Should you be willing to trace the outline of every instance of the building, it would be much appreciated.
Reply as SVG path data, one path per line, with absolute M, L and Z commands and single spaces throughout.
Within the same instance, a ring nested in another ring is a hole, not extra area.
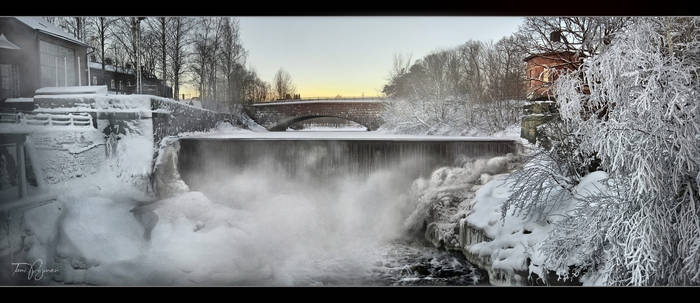
M 120 67 L 109 64 L 105 64 L 104 76 L 102 69 L 102 64 L 97 62 L 89 62 L 91 85 L 106 85 L 109 91 L 118 94 L 132 94 L 137 93 L 136 84 L 136 70 L 130 67 Z M 172 98 L 172 89 L 154 75 L 142 70 L 142 90 L 141 94 L 145 94 L 159 96 L 168 98 Z
M 549 100 L 553 99 L 551 89 L 551 85 L 557 78 L 560 73 L 565 70 L 573 70 L 577 68 L 580 63 L 579 57 L 576 53 L 568 51 L 562 51 L 560 52 L 548 52 L 529 56 L 524 59 L 527 65 L 526 70 L 526 77 L 527 81 L 526 88 L 526 98 L 533 101 L 538 100 Z
M 523 107 L 524 115 L 522 119 L 521 130 L 521 137 L 526 139 L 533 144 L 540 140 L 547 147 L 548 142 L 538 130 L 539 126 L 550 121 L 558 115 L 555 103 L 552 84 L 562 72 L 574 70 L 581 64 L 581 58 L 576 53 L 569 51 L 554 51 L 527 56 L 524 60 L 527 64 L 526 71 L 526 97 L 530 102 Z M 552 41 L 557 42 L 558 38 Z
M 36 90 L 42 87 L 55 87 L 87 85 L 87 53 L 88 45 L 80 41 L 70 34 L 39 17 L 0 17 L 0 103 L 8 98 L 27 97 L 33 97 Z

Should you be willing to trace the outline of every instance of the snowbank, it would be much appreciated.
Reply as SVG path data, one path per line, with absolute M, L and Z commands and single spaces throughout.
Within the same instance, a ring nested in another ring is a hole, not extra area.
M 518 160 L 519 156 L 509 155 L 483 159 L 467 159 L 461 167 L 443 167 L 436 170 L 432 173 L 429 179 L 420 178 L 413 182 L 409 196 L 418 201 L 415 211 L 409 216 L 404 225 L 407 230 L 416 231 L 426 227 L 425 236 L 437 247 L 444 246 L 449 249 L 461 250 L 457 232 L 460 219 L 464 218 L 471 209 L 473 199 L 482 186 L 492 178 L 492 173 L 497 175 L 511 170 Z
M 57 87 L 43 87 L 36 90 L 34 94 L 41 95 L 51 95 L 74 94 L 107 94 L 107 86 L 79 86 Z
M 514 214 L 514 210 L 510 209 L 506 215 L 502 215 L 502 204 L 509 198 L 511 185 L 505 175 L 498 176 L 481 188 L 473 202 L 472 212 L 466 217 L 465 222 L 472 226 L 483 230 L 492 241 L 476 243 L 465 248 L 472 253 L 490 258 L 493 269 L 500 269 L 510 273 L 526 271 L 537 274 L 541 278 L 547 277 L 549 269 L 544 267 L 545 257 L 540 250 L 545 239 L 558 221 L 576 206 L 577 201 L 575 197 L 579 195 L 584 196 L 605 190 L 605 186 L 601 181 L 608 178 L 606 173 L 598 171 L 587 175 L 581 181 L 573 190 L 573 197 L 558 205 L 547 214 L 547 218 L 544 222 Z M 570 265 L 580 264 L 580 260 L 570 260 Z
M 415 210 L 405 222 L 405 229 L 415 232 L 424 229 L 426 239 L 432 242 L 434 246 L 454 250 L 463 251 L 470 261 L 486 268 L 490 275 L 492 284 L 501 285 L 521 285 L 540 282 L 527 281 L 529 273 L 537 274 L 534 278 L 548 279 L 552 277 L 552 271 L 562 275 L 561 269 L 547 268 L 542 249 L 546 239 L 563 217 L 568 215 L 577 204 L 579 198 L 600 193 L 608 189 L 602 180 L 607 179 L 607 174 L 599 171 L 586 175 L 574 189 L 571 197 L 548 211 L 543 221 L 525 217 L 512 208 L 503 216 L 504 203 L 512 193 L 512 180 L 508 179 L 509 173 L 517 169 L 529 169 L 521 164 L 522 158 L 509 155 L 504 157 L 470 160 L 457 167 L 443 167 L 434 171 L 429 179 L 417 179 L 413 184 L 409 196 L 418 202 Z M 582 264 L 582 260 L 571 259 L 567 263 L 572 266 Z M 586 283 L 595 283 L 595 275 L 586 276 Z

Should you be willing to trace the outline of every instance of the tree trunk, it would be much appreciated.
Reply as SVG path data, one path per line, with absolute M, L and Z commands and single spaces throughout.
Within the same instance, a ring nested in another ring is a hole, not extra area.
M 101 68 L 102 66 L 101 84 L 103 85 L 107 84 L 104 82 L 106 81 L 105 76 L 105 39 L 106 31 L 105 26 L 104 17 L 100 17 L 100 31 L 101 53 Z
M 162 68 L 162 80 L 163 85 L 162 89 L 163 91 L 167 85 L 167 81 L 166 48 L 166 21 L 165 17 L 161 17 L 161 46 L 162 56 L 161 60 Z

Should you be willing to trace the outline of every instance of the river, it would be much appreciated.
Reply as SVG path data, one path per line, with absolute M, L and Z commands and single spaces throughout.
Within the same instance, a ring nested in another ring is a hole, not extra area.
M 243 228 L 259 242 L 254 250 L 265 252 L 256 255 L 271 267 L 269 274 L 239 281 L 239 285 L 349 286 L 426 285 L 488 285 L 487 275 L 465 260 L 461 253 L 438 250 L 426 242 L 422 234 L 408 231 L 415 222 L 407 222 L 417 203 L 412 187 L 417 178 L 427 178 L 434 169 L 446 165 L 458 165 L 467 158 L 491 156 L 513 151 L 509 140 L 460 137 L 428 137 L 385 135 L 368 132 L 275 132 L 193 136 L 181 139 L 178 164 L 182 178 L 193 190 L 203 192 L 210 200 L 247 213 L 254 223 Z

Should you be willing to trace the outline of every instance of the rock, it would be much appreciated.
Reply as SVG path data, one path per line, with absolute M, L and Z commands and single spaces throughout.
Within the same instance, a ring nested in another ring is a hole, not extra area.
M 182 180 L 178 170 L 178 152 L 180 148 L 179 141 L 177 140 L 168 140 L 164 139 L 159 155 L 156 161 L 153 178 L 155 179 L 155 188 L 160 199 L 165 199 L 190 190 L 186 183 Z
M 481 184 L 483 185 L 487 183 L 491 180 L 492 176 L 488 174 L 484 173 L 485 174 L 481 174 L 480 179 Z
M 487 161 L 486 166 L 484 170 L 485 173 L 493 175 L 499 174 L 504 172 L 507 170 L 507 166 L 510 161 L 508 157 L 502 156 L 504 157 L 496 157 L 492 158 Z
M 422 276 L 426 276 L 431 274 L 427 266 L 426 266 L 422 264 L 416 264 L 411 267 L 411 271 L 417 274 Z

